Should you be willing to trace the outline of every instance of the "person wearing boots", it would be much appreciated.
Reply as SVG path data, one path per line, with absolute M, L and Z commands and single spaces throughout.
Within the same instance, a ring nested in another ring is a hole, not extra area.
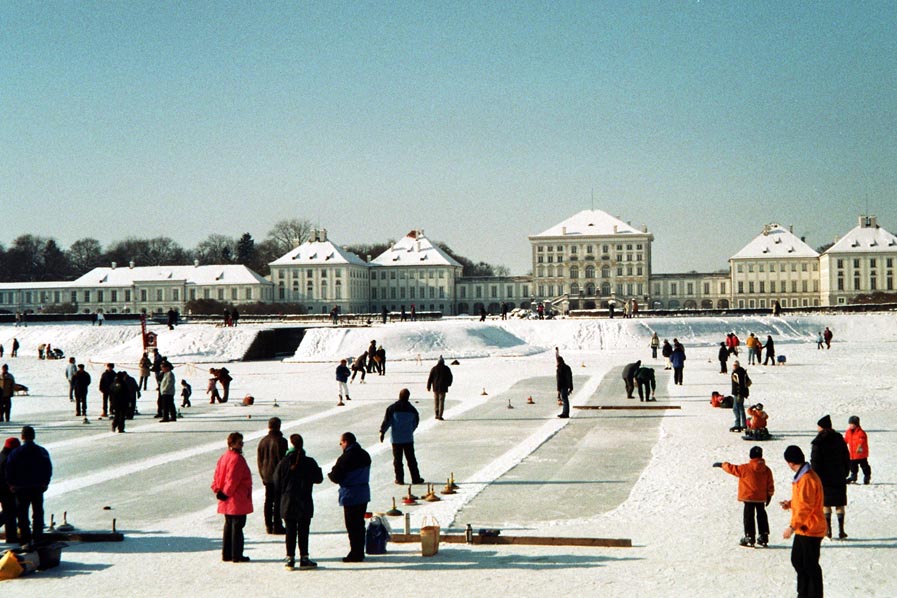
M 16 514 L 20 534 L 19 538 L 23 545 L 39 542 L 44 534 L 44 496 L 52 477 L 53 469 L 51 459 L 47 450 L 35 443 L 35 429 L 30 426 L 23 426 L 21 433 L 21 445 L 10 452 L 5 463 L 6 470 L 5 474 L 6 482 L 15 496 Z M 32 512 L 30 522 L 28 516 L 29 510 Z
M 16 510 L 16 503 L 15 496 L 6 480 L 6 462 L 9 454 L 21 445 L 19 439 L 14 437 L 10 437 L 5 440 L 3 448 L 0 451 L 0 511 L 2 511 L 4 516 L 5 532 L 5 542 L 9 544 L 19 543 Z
M 738 489 L 738 501 L 744 502 L 743 516 L 744 536 L 740 542 L 740 546 L 751 547 L 756 543 L 764 547 L 768 545 L 769 529 L 768 517 L 765 508 L 769 505 L 774 494 L 774 482 L 772 473 L 764 461 L 762 448 L 754 445 L 749 452 L 750 462 L 738 466 L 727 462 L 713 463 L 713 467 L 720 467 L 727 473 L 739 478 Z M 759 532 L 759 536 L 755 536 L 755 532 Z
M 817 422 L 818 428 L 818 434 L 812 442 L 811 457 L 810 461 L 812 468 L 819 476 L 822 482 L 824 494 L 824 511 L 827 528 L 826 537 L 832 538 L 831 515 L 833 506 L 837 516 L 839 530 L 838 538 L 843 540 L 848 537 L 844 530 L 845 508 L 847 501 L 847 485 L 846 480 L 849 472 L 850 458 L 848 448 L 841 434 L 832 429 L 832 424 L 830 415 L 826 415 Z
M 282 459 L 275 470 L 273 478 L 276 494 L 280 497 L 279 512 L 286 525 L 286 548 L 287 556 L 286 569 L 295 568 L 295 550 L 298 541 L 300 558 L 299 569 L 311 569 L 317 567 L 317 563 L 311 560 L 309 554 L 309 537 L 310 525 L 314 512 L 314 504 L 312 495 L 313 485 L 323 483 L 323 474 L 321 469 L 313 458 L 307 456 L 303 448 L 303 437 L 298 434 L 291 434 L 290 440 L 293 450 Z
M 218 512 L 225 516 L 222 546 L 222 561 L 236 563 L 249 562 L 250 558 L 244 555 L 244 529 L 247 515 L 253 512 L 252 497 L 252 474 L 243 455 L 243 435 L 238 432 L 231 432 L 227 439 L 227 451 L 218 459 L 211 488 L 218 500 Z
M 573 390 L 573 380 L 572 371 L 570 367 L 559 354 L 556 347 L 556 384 L 558 394 L 562 408 L 562 412 L 557 417 L 564 419 L 569 418 L 569 413 L 570 409 L 569 402 L 569 397 Z
M 339 504 L 343 507 L 345 526 L 350 544 L 350 552 L 342 560 L 347 563 L 356 563 L 364 561 L 365 525 L 365 513 L 371 496 L 369 483 L 371 460 L 370 456 L 358 443 L 354 433 L 346 432 L 341 435 L 340 444 L 342 452 L 327 477 L 339 486 Z
M 791 511 L 790 525 L 783 531 L 783 538 L 787 540 L 794 536 L 791 554 L 791 561 L 797 575 L 797 589 L 799 598 L 823 598 L 823 576 L 819 561 L 821 543 L 826 529 L 823 514 L 823 487 L 819 477 L 806 462 L 802 450 L 794 445 L 789 445 L 784 452 L 784 458 L 790 469 L 795 473 L 792 483 L 792 499 L 780 502 L 782 509 Z
M 387 430 L 391 430 L 391 437 L 395 478 L 395 485 L 404 485 L 404 474 L 403 455 L 407 462 L 413 485 L 425 483 L 420 475 L 414 449 L 414 432 L 419 424 L 419 413 L 410 401 L 410 392 L 406 387 L 399 392 L 398 400 L 387 408 L 380 427 L 379 438 L 382 444 Z
M 750 393 L 749 388 L 751 381 L 745 369 L 741 366 L 739 360 L 733 361 L 733 370 L 731 376 L 732 383 L 731 388 L 731 393 L 734 399 L 733 404 L 733 412 L 735 416 L 735 422 L 730 431 L 735 432 L 740 432 L 744 430 L 746 426 L 746 416 L 744 404 Z
M 727 363 L 729 355 L 729 352 L 724 342 L 720 342 L 720 348 L 718 352 L 718 360 L 720 363 L 720 373 L 725 374 L 728 372 L 727 367 Z
M 274 481 L 274 473 L 278 465 L 285 456 L 287 449 L 287 442 L 281 431 L 281 420 L 277 417 L 271 417 L 268 422 L 268 434 L 260 440 L 257 449 L 257 462 L 260 476 L 265 488 L 264 513 L 266 529 L 268 534 L 284 534 L 285 530 L 280 515 L 280 497 Z
M 860 420 L 858 416 L 854 415 L 849 417 L 849 426 L 844 435 L 845 441 L 848 447 L 850 458 L 850 476 L 847 480 L 848 485 L 857 481 L 858 469 L 862 469 L 864 476 L 863 484 L 868 485 L 871 481 L 871 469 L 868 463 L 868 457 L 869 451 L 867 435 L 860 425 Z

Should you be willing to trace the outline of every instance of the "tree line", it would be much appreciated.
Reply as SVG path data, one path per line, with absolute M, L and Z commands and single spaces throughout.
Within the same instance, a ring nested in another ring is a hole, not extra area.
M 0 244 L 0 282 L 66 281 L 75 279 L 96 267 L 109 266 L 114 262 L 121 267 L 127 267 L 132 260 L 137 266 L 190 265 L 198 260 L 200 264 L 241 264 L 266 277 L 270 271 L 268 264 L 310 238 L 314 227 L 309 220 L 294 218 L 277 222 L 262 241 L 258 242 L 247 232 L 237 238 L 219 234 L 212 234 L 192 249 L 185 248 L 169 237 L 142 238 L 132 237 L 113 242 L 104 248 L 98 239 L 91 238 L 78 239 L 67 248 L 61 247 L 54 238 L 28 234 L 19 235 L 7 248 Z M 509 271 L 503 266 L 493 266 L 483 262 L 475 262 L 456 254 L 443 243 L 440 247 L 464 266 L 464 276 L 506 275 Z M 368 254 L 375 257 L 392 245 L 392 240 L 385 243 L 351 245 L 344 248 L 365 259 Z

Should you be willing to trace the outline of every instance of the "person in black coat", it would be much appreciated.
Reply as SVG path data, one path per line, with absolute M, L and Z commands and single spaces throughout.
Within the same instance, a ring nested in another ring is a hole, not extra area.
M 731 376 L 731 393 L 733 397 L 733 411 L 735 418 L 735 422 L 730 431 L 735 432 L 742 432 L 746 427 L 746 416 L 744 404 L 750 393 L 749 389 L 751 382 L 746 370 L 741 366 L 739 360 L 733 361 L 733 370 Z
M 279 463 L 274 473 L 273 484 L 280 497 L 280 514 L 285 523 L 286 535 L 287 568 L 293 568 L 295 564 L 295 551 L 298 540 L 300 559 L 300 569 L 310 569 L 318 565 L 309 559 L 309 539 L 310 523 L 314 513 L 314 504 L 312 495 L 313 485 L 323 483 L 323 474 L 321 469 L 313 458 L 307 456 L 303 447 L 304 443 L 301 434 L 292 434 L 289 439 L 293 449 Z
M 3 514 L 6 534 L 5 541 L 8 544 L 18 543 L 18 529 L 16 511 L 16 503 L 15 496 L 6 480 L 6 461 L 10 453 L 21 445 L 19 441 L 16 437 L 10 437 L 5 440 L 3 448 L 0 451 L 0 510 Z
M 440 356 L 438 362 L 430 371 L 427 383 L 427 391 L 432 391 L 434 395 L 434 403 L 435 419 L 441 421 L 443 420 L 445 396 L 453 382 L 453 376 L 450 368 L 446 365 L 442 356 Z
M 824 512 L 827 524 L 827 537 L 832 538 L 831 517 L 832 507 L 835 507 L 839 526 L 839 539 L 846 539 L 847 535 L 844 530 L 845 507 L 847 502 L 847 486 L 846 479 L 849 474 L 849 466 L 850 460 L 849 451 L 842 435 L 833 429 L 830 415 L 826 415 L 817 422 L 818 428 L 818 434 L 812 442 L 811 455 L 811 467 L 819 476 L 823 485 L 824 501 Z
M 91 382 L 91 378 L 89 374 L 85 369 L 84 364 L 78 364 L 76 373 L 72 376 L 72 383 L 76 406 L 76 416 L 81 417 L 87 417 L 87 396 Z
M 24 426 L 21 433 L 21 445 L 9 454 L 6 461 L 6 481 L 16 498 L 16 512 L 20 534 L 20 541 L 24 544 L 40 541 L 43 534 L 44 524 L 44 496 L 52 477 L 52 463 L 47 450 L 35 443 L 35 429 L 30 426 Z M 31 522 L 28 516 L 29 508 L 31 512 Z
M 768 365 L 771 361 L 771 365 L 776 365 L 775 356 L 775 351 L 773 339 L 768 334 L 766 342 L 763 346 L 766 353 L 763 365 Z
M 109 388 L 109 393 L 110 407 L 112 414 L 112 432 L 125 433 L 125 420 L 127 416 L 129 405 L 129 392 L 125 378 L 126 372 L 122 371 L 115 374 L 114 379 Z
M 114 363 L 107 363 L 106 368 L 101 375 L 99 383 L 99 389 L 102 395 L 102 412 L 101 417 L 107 417 L 109 412 L 108 405 L 111 392 L 111 388 L 116 376 L 116 372 L 114 370 Z
M 728 348 L 726 347 L 725 342 L 720 342 L 720 348 L 718 354 L 718 359 L 720 363 L 720 373 L 724 374 L 727 373 L 727 362 L 729 354 Z
M 632 399 L 635 386 L 635 376 L 641 365 L 641 360 L 628 364 L 623 369 L 622 374 L 622 378 L 624 381 L 627 398 Z
M 557 416 L 560 418 L 569 418 L 569 396 L 573 390 L 572 370 L 560 355 L 556 355 L 557 373 L 556 371 L 557 389 L 562 402 L 562 413 Z

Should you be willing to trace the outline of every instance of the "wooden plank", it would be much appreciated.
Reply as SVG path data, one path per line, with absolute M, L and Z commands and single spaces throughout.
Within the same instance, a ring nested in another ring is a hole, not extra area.
M 83 531 L 61 532 L 55 531 L 53 532 L 44 532 L 41 537 L 42 540 L 53 541 L 92 542 L 120 542 L 124 540 L 124 535 L 119 532 L 99 532 Z M 5 534 L 0 534 L 0 535 L 5 541 Z
M 562 537 L 492 536 L 474 535 L 471 542 L 476 545 L 526 545 L 559 546 L 612 547 L 632 547 L 631 539 L 591 538 Z M 392 533 L 391 542 L 402 543 L 420 543 L 420 534 L 402 534 Z M 466 536 L 462 534 L 440 534 L 440 543 L 466 543 Z
M 594 410 L 653 410 L 676 409 L 681 409 L 681 406 L 677 405 L 595 405 L 574 405 L 573 409 Z

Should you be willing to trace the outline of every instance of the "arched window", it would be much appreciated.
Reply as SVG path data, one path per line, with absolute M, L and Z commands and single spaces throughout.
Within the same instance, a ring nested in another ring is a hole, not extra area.
M 574 279 L 578 279 L 579 277 L 579 268 L 575 266 L 572 266 L 569 271 L 569 278 Z
M 594 296 L 595 294 L 595 285 L 592 283 L 587 283 L 585 289 L 586 289 L 585 294 L 588 296 Z
M 601 295 L 606 297 L 611 295 L 611 287 L 610 283 L 606 282 L 601 283 Z
M 610 267 L 608 266 L 602 266 L 601 271 L 601 277 L 604 278 L 609 278 L 610 276 Z
M 585 278 L 588 279 L 593 279 L 595 276 L 595 267 L 590 265 L 585 267 Z
M 572 283 L 570 287 L 570 294 L 573 295 L 578 295 L 580 290 L 578 283 Z

